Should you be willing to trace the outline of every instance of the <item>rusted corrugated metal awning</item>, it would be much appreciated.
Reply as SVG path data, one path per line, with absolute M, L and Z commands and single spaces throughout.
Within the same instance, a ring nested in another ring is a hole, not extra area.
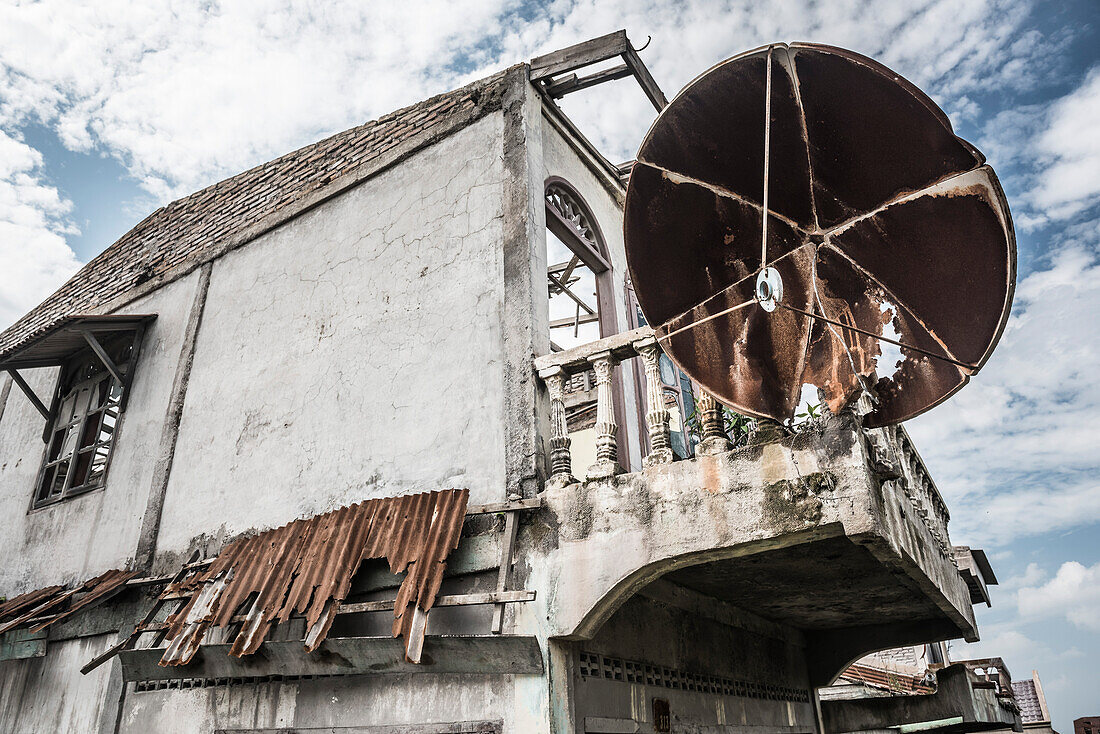
M 398 591 L 392 633 L 405 636 L 407 657 L 413 620 L 432 608 L 441 583 L 447 556 L 458 545 L 468 501 L 468 489 L 450 490 L 370 500 L 237 540 L 227 546 L 203 574 L 166 588 L 161 598 L 190 596 L 182 608 L 168 619 L 167 646 L 160 665 L 185 665 L 195 656 L 209 628 L 241 623 L 229 653 L 238 657 L 255 653 L 273 625 L 301 614 L 306 620 L 305 650 L 312 651 L 323 641 L 363 559 L 387 558 L 392 573 L 408 572 Z
M 841 680 L 863 683 L 872 687 L 890 691 L 914 694 L 925 694 L 934 692 L 934 686 L 926 684 L 922 677 L 887 670 L 867 665 L 853 664 L 840 675 Z
M 35 590 L 12 598 L 0 605 L 0 634 L 28 624 L 33 620 L 40 620 L 30 629 L 33 633 L 83 610 L 90 608 L 113 596 L 128 581 L 136 575 L 135 571 L 116 570 L 111 570 L 71 588 L 58 585 Z M 63 605 L 79 594 L 84 595 L 64 609 Z

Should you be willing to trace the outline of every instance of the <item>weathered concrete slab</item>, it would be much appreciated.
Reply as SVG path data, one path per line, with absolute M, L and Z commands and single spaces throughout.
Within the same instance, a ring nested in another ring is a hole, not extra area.
M 574 640 L 590 639 L 624 601 L 662 577 L 724 603 L 806 633 L 808 650 L 822 663 L 810 670 L 813 682 L 826 682 L 857 655 L 896 644 L 975 635 L 969 596 L 949 556 L 942 553 L 919 514 L 905 509 L 902 492 L 872 471 L 872 454 L 854 416 L 829 421 L 825 427 L 758 446 L 657 466 L 629 474 L 549 489 L 544 495 L 543 527 L 532 528 L 532 539 L 546 558 L 532 561 L 530 587 L 544 589 L 537 603 L 553 605 L 551 636 Z M 859 594 L 848 593 L 855 578 L 859 579 Z
M 142 649 L 123 652 L 120 656 L 124 681 L 170 680 L 188 678 L 242 678 L 272 676 L 435 673 L 461 673 L 541 674 L 543 670 L 542 654 L 536 637 L 499 635 L 495 636 L 428 636 L 425 641 L 421 665 L 404 662 L 403 640 L 386 637 L 329 638 L 314 653 L 305 653 L 300 640 L 265 642 L 255 654 L 239 658 L 229 656 L 230 645 L 204 645 L 189 665 L 165 667 L 158 665 L 164 649 Z

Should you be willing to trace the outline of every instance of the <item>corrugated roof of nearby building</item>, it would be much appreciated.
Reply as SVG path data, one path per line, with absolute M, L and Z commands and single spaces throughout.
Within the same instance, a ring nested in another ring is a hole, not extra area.
M 934 691 L 934 687 L 923 682 L 921 678 L 917 676 L 908 675 L 868 665 L 852 664 L 839 677 L 843 680 L 862 683 L 879 689 L 909 694 L 930 693 Z
M 0 334 L 0 351 L 4 351 L 73 313 L 99 313 L 144 284 L 160 285 L 185 274 L 198 265 L 261 234 L 367 178 L 390 156 L 399 154 L 407 142 L 415 150 L 499 107 L 503 72 L 453 91 L 441 94 L 307 146 L 226 179 L 158 209 L 89 262 L 50 297 Z

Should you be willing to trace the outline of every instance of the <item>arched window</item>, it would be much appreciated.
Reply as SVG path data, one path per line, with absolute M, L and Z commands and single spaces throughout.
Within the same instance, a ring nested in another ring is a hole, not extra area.
M 551 351 L 559 351 L 588 343 L 618 333 L 612 268 L 608 251 L 599 226 L 583 198 L 570 184 L 561 178 L 551 177 L 545 183 L 547 267 Z M 572 441 L 573 473 L 579 477 L 595 458 L 595 434 L 594 425 L 596 404 L 594 375 L 591 370 L 574 376 L 565 386 L 568 397 L 567 420 Z M 616 369 L 612 376 L 613 404 L 619 428 L 619 462 L 629 471 L 630 451 L 624 425 L 626 416 L 621 377 Z
M 580 194 L 563 179 L 551 177 L 545 187 L 549 308 L 551 349 L 556 351 L 586 343 L 617 332 L 612 299 L 611 267 L 605 243 L 595 220 Z

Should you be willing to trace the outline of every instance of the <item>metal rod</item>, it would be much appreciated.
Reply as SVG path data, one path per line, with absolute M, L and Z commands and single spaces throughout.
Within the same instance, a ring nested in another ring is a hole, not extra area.
M 13 380 L 20 388 L 33 405 L 42 415 L 47 422 L 50 421 L 50 412 L 45 406 L 19 373 L 14 369 L 9 368 L 7 371 L 11 376 Z
M 691 323 L 667 334 L 657 336 L 657 340 L 668 340 L 673 336 L 724 315 L 741 309 L 758 301 L 754 298 L 741 304 L 734 306 Z
M 976 371 L 977 367 L 946 356 L 939 355 L 927 350 L 900 342 L 841 322 L 829 319 L 821 315 L 808 312 L 780 302 L 777 305 L 790 311 L 840 327 L 847 330 L 854 331 L 863 335 L 914 351 L 933 358 L 941 360 L 966 369 L 972 373 Z
M 761 269 L 766 268 L 767 258 L 768 216 L 769 200 L 769 174 L 770 152 L 770 129 L 772 82 L 772 48 L 769 46 L 766 69 L 766 89 L 764 143 L 764 170 L 762 216 L 762 234 Z

